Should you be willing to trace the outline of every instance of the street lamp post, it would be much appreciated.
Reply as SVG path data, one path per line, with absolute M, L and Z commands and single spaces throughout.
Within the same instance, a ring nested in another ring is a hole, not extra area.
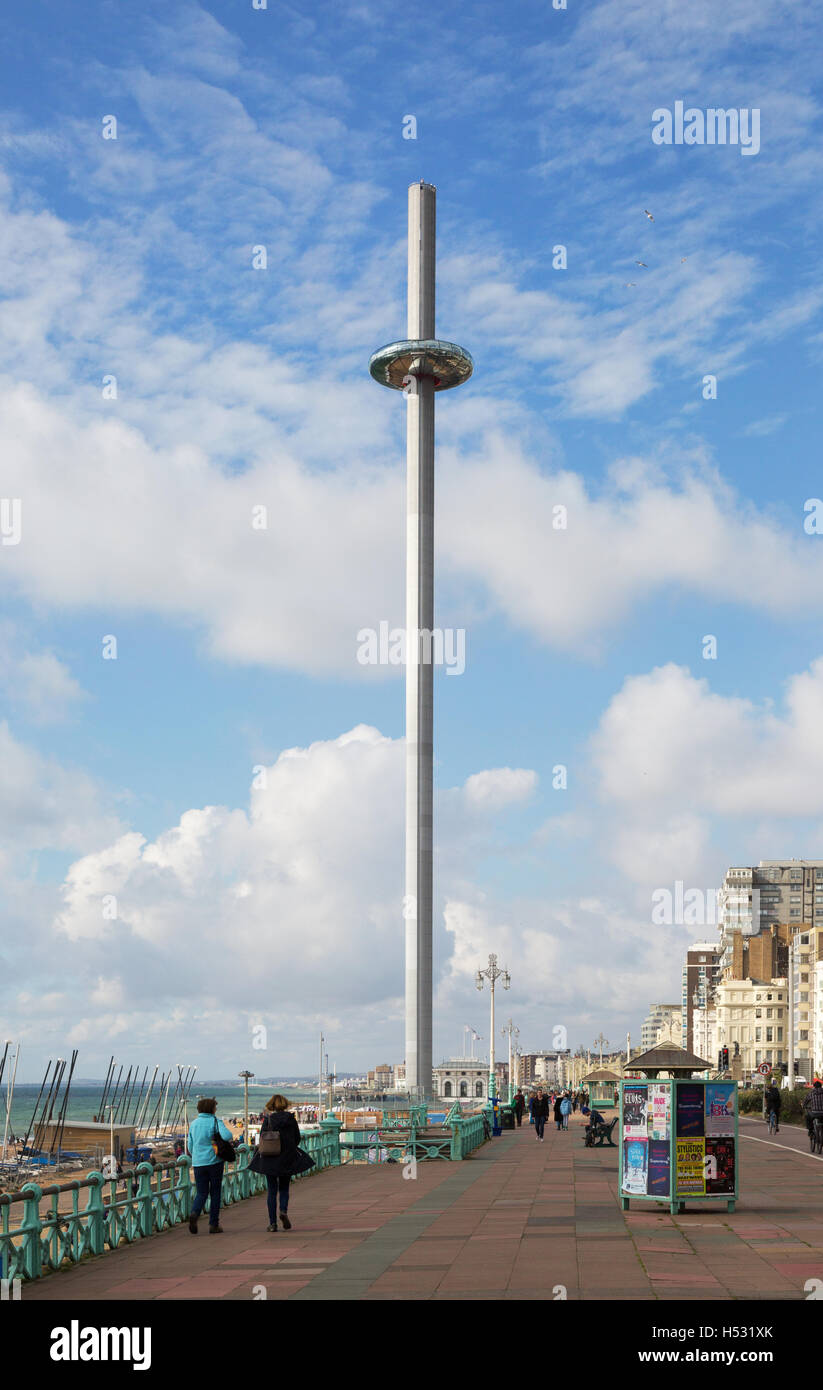
M 507 1074 L 508 1094 L 508 1102 L 510 1105 L 513 1099 L 514 1092 L 512 1062 L 513 1064 L 513 1037 L 519 1037 L 520 1030 L 514 1025 L 510 1017 L 506 1024 L 501 1031 L 503 1035 L 508 1035 L 508 1070 Z
M 489 1099 L 496 1097 L 496 1083 L 494 1045 L 495 1039 L 495 987 L 497 980 L 501 979 L 504 990 L 510 988 L 510 974 L 497 966 L 497 954 L 490 953 L 488 965 L 483 971 L 479 969 L 476 973 L 476 986 L 478 990 L 482 991 L 485 979 L 489 980 L 491 993 L 490 1046 L 490 1069 L 488 1093 Z
M 249 1111 L 248 1086 L 249 1080 L 255 1075 L 248 1070 L 244 1070 L 239 1073 L 240 1078 L 244 1080 L 244 1142 L 249 1146 Z
M 594 1040 L 595 1046 L 599 1046 L 600 1052 L 600 1066 L 602 1069 L 603 1055 L 603 1047 L 609 1045 L 608 1041 L 604 1036 L 601 1029 L 601 1032 L 598 1038 Z

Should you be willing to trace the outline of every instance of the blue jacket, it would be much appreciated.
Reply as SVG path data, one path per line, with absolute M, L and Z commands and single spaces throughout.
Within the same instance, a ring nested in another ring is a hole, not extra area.
M 209 1166 L 219 1161 L 212 1146 L 212 1139 L 216 1121 L 220 1134 L 225 1140 L 232 1141 L 232 1134 L 225 1124 L 214 1116 L 206 1113 L 199 1113 L 193 1122 L 189 1131 L 187 1147 L 192 1159 L 192 1167 Z
M 567 1097 L 566 1097 L 561 1100 L 560 1106 L 561 1114 L 567 1115 L 571 1112 L 572 1106 L 571 1100 Z

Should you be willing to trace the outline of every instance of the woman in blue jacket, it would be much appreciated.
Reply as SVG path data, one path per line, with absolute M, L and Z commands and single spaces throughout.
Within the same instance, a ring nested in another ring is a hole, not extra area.
M 560 1103 L 560 1111 L 562 1119 L 562 1127 L 564 1130 L 568 1129 L 568 1121 L 572 1106 L 571 1099 L 568 1093 L 564 1093 Z
M 209 1220 L 209 1233 L 223 1233 L 219 1221 L 224 1162 L 217 1157 L 212 1143 L 217 1132 L 223 1139 L 232 1142 L 233 1136 L 225 1124 L 215 1116 L 216 1098 L 201 1098 L 198 1102 L 198 1113 L 189 1130 L 187 1146 L 192 1162 L 196 1186 L 188 1228 L 193 1235 L 198 1233 L 198 1219 L 208 1198 L 210 1199 Z

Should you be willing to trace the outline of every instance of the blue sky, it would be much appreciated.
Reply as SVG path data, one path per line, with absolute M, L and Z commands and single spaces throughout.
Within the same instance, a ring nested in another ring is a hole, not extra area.
M 617 3 L 420 5 L 414 14 L 360 3 L 102 3 L 30 3 L 4 47 L 0 134 L 0 497 L 22 500 L 21 541 L 0 547 L 0 850 L 4 889 L 0 1015 L 5 1034 L 22 1038 L 26 1076 L 75 1042 L 89 1076 L 114 1052 L 152 1062 L 186 1046 L 205 1074 L 310 1072 L 321 1026 L 341 1066 L 402 1057 L 402 685 L 398 671 L 357 665 L 356 632 L 403 616 L 404 403 L 368 379 L 369 353 L 405 332 L 406 188 L 419 177 L 438 185 L 438 335 L 463 343 L 476 359 L 473 381 L 438 403 L 437 624 L 466 630 L 466 673 L 436 676 L 436 1053 L 454 1052 L 466 1021 L 489 1032 L 472 970 L 496 949 L 512 972 L 511 1011 L 528 1051 L 565 1026 L 571 1046 L 634 1035 L 652 1002 L 676 999 L 688 929 L 651 926 L 651 892 L 664 885 L 716 886 L 727 864 L 821 853 L 823 538 L 804 532 L 804 502 L 823 493 L 818 444 L 823 301 L 818 249 L 822 181 L 814 16 L 785 3 Z M 760 111 L 760 147 L 653 144 L 653 111 L 675 105 Z M 267 1024 L 265 1064 L 250 1051 L 253 1026 Z M 555 505 L 568 508 L 567 530 L 551 530 Z M 551 787 L 556 764 L 568 767 L 568 790 Z M 717 637 L 717 660 L 702 659 L 704 635 Z M 249 521 L 258 504 L 269 509 L 265 531 Z M 103 638 L 114 635 L 118 659 L 102 659 Z

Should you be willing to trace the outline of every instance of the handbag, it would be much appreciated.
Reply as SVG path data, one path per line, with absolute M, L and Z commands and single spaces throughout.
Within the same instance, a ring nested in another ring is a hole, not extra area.
M 281 1156 L 282 1150 L 281 1134 L 279 1129 L 270 1129 L 269 1117 L 266 1117 L 258 1139 L 258 1154 L 265 1158 Z
M 212 1136 L 212 1145 L 217 1161 L 232 1162 L 236 1161 L 236 1151 L 234 1145 L 230 1142 L 224 1139 L 220 1133 L 216 1117 L 214 1119 L 214 1128 Z
M 298 1146 L 297 1149 L 290 1176 L 296 1176 L 308 1171 L 315 1166 L 315 1161 L 307 1152 Z

